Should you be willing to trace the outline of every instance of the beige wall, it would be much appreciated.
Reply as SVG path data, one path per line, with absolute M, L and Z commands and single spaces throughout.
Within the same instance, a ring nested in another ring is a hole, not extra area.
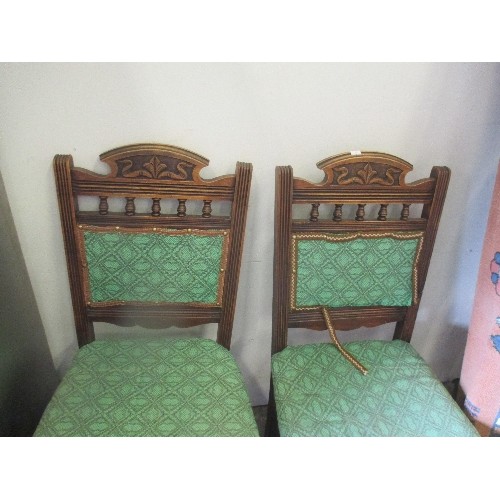
M 212 160 L 206 175 L 230 174 L 238 160 L 253 162 L 254 174 L 233 345 L 233 351 L 247 381 L 253 404 L 264 404 L 267 400 L 271 324 L 274 166 L 291 164 L 296 175 L 318 181 L 323 177 L 314 164 L 327 156 L 351 150 L 377 150 L 397 155 L 415 165 L 409 181 L 426 176 L 433 165 L 448 165 L 452 170 L 452 179 L 413 341 L 414 345 L 444 381 L 459 375 L 494 177 L 500 154 L 500 64 L 379 63 L 261 64 L 77 64 L 1 64 L 0 71 L 0 166 L 32 284 L 55 365 L 63 373 L 76 348 L 76 344 L 51 161 L 55 153 L 72 153 L 77 165 L 105 172 L 98 160 L 99 153 L 120 145 L 138 142 L 161 142 L 191 149 Z M 366 332 L 362 330 L 341 337 L 362 338 Z M 105 325 L 97 331 L 101 337 L 114 328 Z M 388 337 L 388 328 L 378 328 L 377 337 Z M 300 331 L 296 343 L 304 340 Z M 203 335 L 214 334 L 209 327 Z

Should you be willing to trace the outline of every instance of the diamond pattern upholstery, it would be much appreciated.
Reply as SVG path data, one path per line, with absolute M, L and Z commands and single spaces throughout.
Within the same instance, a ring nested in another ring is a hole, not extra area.
M 230 351 L 253 166 L 249 163 L 238 162 L 234 173 L 211 178 L 200 174 L 210 161 L 189 150 L 166 144 L 140 143 L 118 147 L 101 154 L 98 158 L 108 165 L 108 174 L 101 174 L 76 166 L 71 155 L 55 155 L 53 165 L 74 317 L 79 350 L 47 408 L 35 432 L 35 436 L 258 436 L 257 427 L 241 373 Z M 96 340 L 94 325 L 102 322 L 122 327 L 136 325 L 150 329 L 180 328 L 163 340 L 153 340 L 139 331 L 136 340 Z M 201 332 L 185 330 L 207 324 L 217 325 L 216 341 L 196 338 Z M 97 205 L 92 211 L 79 206 L 80 197 L 91 197 Z M 223 203 L 225 215 L 212 215 Z
M 223 282 L 221 270 L 225 269 L 224 252 L 228 231 L 191 231 L 133 232 L 122 229 L 118 231 L 111 228 L 94 228 L 82 225 L 80 237 L 83 238 L 86 260 L 88 302 L 99 303 L 121 301 L 217 304 L 221 295 Z
M 302 309 L 324 306 L 334 307 L 379 305 L 384 306 L 410 306 L 413 302 L 417 284 L 416 267 L 422 236 L 419 232 L 399 233 L 395 232 L 383 235 L 372 233 L 353 233 L 321 235 L 314 235 L 306 233 L 295 235 L 292 249 L 294 265 L 296 272 L 296 283 L 292 281 L 292 302 L 295 308 Z
M 478 436 L 477 432 L 446 390 L 427 365 L 409 343 L 398 340 L 388 341 L 362 341 L 349 343 L 344 346 L 369 369 L 367 375 L 363 375 L 351 366 L 332 344 L 312 344 L 287 347 L 272 357 L 272 372 L 274 384 L 275 398 L 281 436 L 377 436 L 381 437 L 398 436 Z
M 258 436 L 258 431 L 242 377 L 234 360 L 229 351 L 213 341 L 205 339 L 171 339 L 151 340 L 141 340 L 95 341 L 81 348 L 46 410 L 34 436 Z

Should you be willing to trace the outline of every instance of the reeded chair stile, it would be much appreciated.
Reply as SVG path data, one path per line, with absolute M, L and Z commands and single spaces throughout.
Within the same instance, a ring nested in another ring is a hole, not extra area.
M 257 436 L 258 432 L 244 382 L 230 349 L 252 169 L 251 163 L 238 163 L 235 174 L 204 180 L 199 172 L 208 165 L 208 160 L 188 150 L 161 144 L 136 144 L 111 150 L 99 156 L 111 169 L 106 176 L 73 166 L 71 155 L 58 155 L 53 159 L 79 351 L 48 406 L 36 431 L 35 436 Z M 199 338 L 147 338 L 95 340 L 94 325 L 95 321 L 124 326 L 140 325 L 148 328 L 191 327 L 218 322 L 217 341 Z M 80 211 L 77 203 L 82 195 L 96 198 L 96 211 Z M 230 202 L 230 215 L 212 215 L 212 204 Z M 174 213 L 163 214 L 164 206 L 173 201 L 176 207 Z M 113 199 L 121 200 L 122 210 L 112 212 Z M 137 208 L 146 200 L 151 209 L 143 214 Z M 200 213 L 190 214 L 190 204 L 201 207 Z
M 476 431 L 441 383 L 410 344 L 451 172 L 447 167 L 434 167 L 429 178 L 406 184 L 405 176 L 413 169 L 406 161 L 385 153 L 359 153 L 333 156 L 317 164 L 325 172 L 323 181 L 316 184 L 293 176 L 292 167 L 276 167 L 272 366 L 267 435 L 302 436 L 475 436 Z M 394 337 L 391 341 L 368 340 L 340 344 L 335 331 L 377 326 L 385 323 L 395 323 Z M 295 346 L 288 345 L 289 328 L 328 329 L 332 343 L 320 343 Z M 311 205 L 309 219 L 294 218 L 293 206 Z M 423 207 L 417 216 L 412 216 L 412 204 Z

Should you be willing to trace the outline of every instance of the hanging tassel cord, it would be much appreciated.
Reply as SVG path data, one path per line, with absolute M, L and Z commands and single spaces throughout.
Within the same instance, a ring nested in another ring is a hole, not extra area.
M 337 348 L 344 358 L 348 361 L 358 370 L 364 375 L 369 371 L 360 363 L 345 349 L 343 347 L 338 340 L 335 330 L 328 311 L 326 308 L 321 308 L 322 314 L 329 332 L 329 334 L 333 344 Z

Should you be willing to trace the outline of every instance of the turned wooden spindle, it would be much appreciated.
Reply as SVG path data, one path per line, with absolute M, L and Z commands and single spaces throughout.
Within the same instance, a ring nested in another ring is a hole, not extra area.
M 106 196 L 99 196 L 100 200 L 99 207 L 99 214 L 102 215 L 107 215 L 109 207 L 108 206 L 108 200 L 107 202 L 108 197 Z
M 186 199 L 179 199 L 178 201 L 177 216 L 180 217 L 185 217 L 186 215 Z
M 333 215 L 333 221 L 341 221 L 342 219 L 342 210 L 343 204 L 335 204 L 335 207 Z
M 310 211 L 310 216 L 309 220 L 312 222 L 314 222 L 318 221 L 319 213 L 319 208 L 320 204 L 314 203 L 316 204 L 312 204 L 311 213 Z
M 128 197 L 126 198 L 125 215 L 130 216 L 136 215 L 135 214 L 135 204 L 134 202 L 135 198 L 133 197 Z
M 402 208 L 400 220 L 405 221 L 407 221 L 409 217 L 409 210 L 410 204 L 403 204 L 403 208 Z
M 377 220 L 382 221 L 386 221 L 387 219 L 387 209 L 388 205 L 386 204 L 381 204 L 380 207 L 380 211 L 379 209 Z
M 211 204 L 211 200 L 204 200 L 204 205 L 202 211 L 202 217 L 205 218 L 210 218 L 211 216 L 212 209 Z
M 152 211 L 151 215 L 154 216 L 159 216 L 161 212 L 160 199 L 158 198 L 153 198 L 152 200 L 153 202 L 152 207 Z
M 356 212 L 356 215 L 355 220 L 358 221 L 364 221 L 365 212 L 365 208 L 364 208 L 366 204 L 358 204 L 358 208 Z

